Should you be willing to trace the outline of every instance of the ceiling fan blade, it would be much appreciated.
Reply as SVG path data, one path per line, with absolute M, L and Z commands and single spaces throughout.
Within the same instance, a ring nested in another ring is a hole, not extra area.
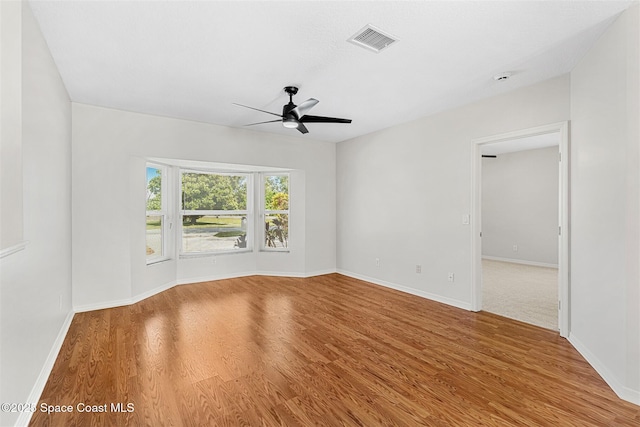
M 302 133 L 305 134 L 309 132 L 307 128 L 303 124 L 299 122 L 297 129 Z
M 280 117 L 282 117 L 282 115 L 259 109 L 252 107 L 236 103 L 233 103 L 233 105 L 239 106 L 262 112 Z
M 291 111 L 295 115 L 297 119 L 299 119 L 305 115 L 308 111 L 316 105 L 319 101 L 313 98 L 311 98 L 303 102 Z
M 305 115 L 298 120 L 302 123 L 350 123 L 353 121 L 350 119 L 337 118 L 318 116 Z
M 271 123 L 278 122 L 282 122 L 282 120 L 280 119 L 276 120 L 267 121 L 252 123 L 244 125 L 245 126 L 251 126 L 260 124 Z

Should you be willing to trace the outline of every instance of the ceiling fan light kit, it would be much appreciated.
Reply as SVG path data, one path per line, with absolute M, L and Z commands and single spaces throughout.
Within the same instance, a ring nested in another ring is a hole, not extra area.
M 268 123 L 281 122 L 284 128 L 295 129 L 304 134 L 309 132 L 304 123 L 351 123 L 352 119 L 347 119 L 319 116 L 313 116 L 305 114 L 318 103 L 320 102 L 312 97 L 298 105 L 294 104 L 292 98 L 298 92 L 298 88 L 294 86 L 287 86 L 283 89 L 289 96 L 289 103 L 283 106 L 282 114 L 275 113 L 240 104 L 234 103 L 235 105 L 255 110 L 280 117 L 281 119 L 255 123 L 247 124 L 246 126 Z
M 283 119 L 282 123 L 285 128 L 291 128 L 289 129 L 297 128 L 298 126 L 298 122 L 294 119 Z

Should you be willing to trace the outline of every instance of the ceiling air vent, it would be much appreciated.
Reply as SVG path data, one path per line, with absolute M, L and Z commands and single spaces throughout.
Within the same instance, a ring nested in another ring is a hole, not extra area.
M 394 37 L 369 24 L 352 36 L 348 41 L 356 45 L 360 46 L 378 53 L 399 40 Z

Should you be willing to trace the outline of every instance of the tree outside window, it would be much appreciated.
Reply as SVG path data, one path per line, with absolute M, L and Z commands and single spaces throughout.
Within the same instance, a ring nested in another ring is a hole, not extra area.
M 182 253 L 199 253 L 231 251 L 248 248 L 248 232 L 250 220 L 250 212 L 248 200 L 250 178 L 250 174 L 229 174 L 184 171 L 182 175 L 181 189 L 182 229 Z
M 289 174 L 274 174 L 272 175 L 264 175 L 264 211 L 265 215 L 264 234 L 264 249 L 269 250 L 287 249 L 289 237 Z
M 168 258 L 166 249 L 167 229 L 166 197 L 163 197 L 164 192 L 163 183 L 166 179 L 166 167 L 152 164 L 147 164 L 146 171 L 147 190 L 146 191 L 146 257 L 147 263 L 151 263 L 163 260 Z

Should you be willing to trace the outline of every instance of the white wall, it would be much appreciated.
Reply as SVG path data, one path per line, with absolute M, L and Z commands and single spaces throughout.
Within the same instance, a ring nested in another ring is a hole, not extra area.
M 128 302 L 172 284 L 258 272 L 287 273 L 302 276 L 335 270 L 335 144 L 317 141 L 297 136 L 286 137 L 183 120 L 127 112 L 73 103 L 73 110 L 73 299 L 74 307 L 82 310 Z M 145 210 L 145 159 L 150 157 L 265 166 L 292 169 L 291 196 L 291 227 L 290 253 L 253 253 L 215 256 L 216 262 L 210 257 L 178 259 L 149 266 L 145 264 L 144 220 Z
M 552 265 L 558 265 L 558 191 L 559 187 L 558 158 L 558 146 L 547 148 L 500 154 L 495 158 L 482 158 L 482 255 L 502 259 Z M 517 252 L 512 248 L 517 244 Z
M 0 108 L 0 256 L 14 251 L 23 246 L 23 197 L 22 174 L 22 95 L 21 91 L 22 69 L 22 39 L 21 35 L 22 19 L 22 5 L 20 1 L 1 1 L 0 7 L 0 88 L 1 97 Z
M 471 144 L 472 139 L 569 120 L 569 76 L 565 75 L 532 86 L 338 144 L 337 155 L 337 264 L 339 272 L 398 287 L 411 292 L 465 308 L 471 308 L 471 226 L 462 224 L 463 215 L 469 215 L 471 208 Z M 453 283 L 446 281 L 449 271 L 456 275 Z M 416 274 L 416 264 L 422 265 L 422 274 Z M 376 267 L 375 258 L 380 258 L 380 266 Z
M 24 204 L 24 236 L 30 243 L 25 249 L 0 260 L 1 266 L 0 286 L 2 292 L 0 325 L 2 342 L 0 369 L 1 402 L 27 402 L 31 398 L 38 398 L 48 374 L 46 366 L 54 360 L 58 347 L 71 319 L 71 106 L 68 95 L 29 7 L 24 4 L 22 22 L 22 125 Z M 13 425 L 19 414 L 0 412 L 0 425 Z
M 572 117 L 571 158 L 571 222 L 571 332 L 570 339 L 620 396 L 640 404 L 640 290 L 640 276 L 638 271 L 640 237 L 638 230 L 640 218 L 639 203 L 640 184 L 638 173 L 640 168 L 639 149 L 639 79 L 638 32 L 640 7 L 636 5 L 621 15 L 571 73 L 571 113 Z

